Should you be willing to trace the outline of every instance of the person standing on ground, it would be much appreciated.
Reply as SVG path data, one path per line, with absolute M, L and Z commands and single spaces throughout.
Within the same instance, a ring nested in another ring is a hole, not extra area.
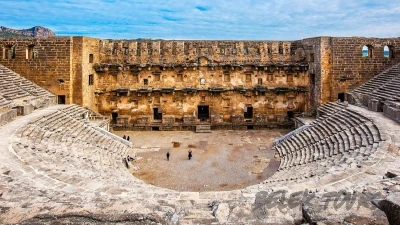
M 126 136 L 124 134 L 123 139 L 126 140 Z
M 169 160 L 170 155 L 169 150 L 166 155 L 167 159 L 168 162 Z
M 130 141 L 130 136 L 127 136 L 127 141 Z
M 188 154 L 188 159 L 190 160 L 192 157 L 192 151 L 193 150 L 189 149 Z

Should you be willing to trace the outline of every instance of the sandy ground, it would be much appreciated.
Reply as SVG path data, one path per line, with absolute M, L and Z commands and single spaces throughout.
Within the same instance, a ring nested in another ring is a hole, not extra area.
M 275 152 L 271 150 L 272 143 L 275 138 L 283 135 L 291 130 L 261 130 L 251 131 L 214 131 L 211 133 L 197 133 L 186 131 L 151 131 L 147 132 L 127 131 L 115 131 L 114 133 L 120 136 L 129 135 L 134 147 L 144 148 L 159 147 L 160 151 L 142 152 L 138 153 L 138 159 L 133 162 L 133 168 L 136 166 L 140 169 L 136 171 L 132 170 L 132 174 L 150 184 L 175 190 L 182 191 L 205 191 L 228 190 L 240 189 L 258 183 L 273 175 L 279 166 L 279 159 L 274 158 Z M 193 158 L 188 161 L 188 151 L 190 148 L 193 153 Z M 173 147 L 173 142 L 180 142 L 180 147 Z M 170 151 L 170 160 L 167 162 L 166 153 Z

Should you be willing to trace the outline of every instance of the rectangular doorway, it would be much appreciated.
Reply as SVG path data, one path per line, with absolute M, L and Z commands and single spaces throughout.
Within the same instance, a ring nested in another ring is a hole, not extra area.
M 209 106 L 207 105 L 199 105 L 198 108 L 198 119 L 201 121 L 205 121 L 209 119 Z
M 117 122 L 118 114 L 117 112 L 112 112 L 111 114 L 112 120 L 110 121 L 114 124 L 118 123 Z
M 245 106 L 244 111 L 244 118 L 247 119 L 252 119 L 253 117 L 253 107 L 249 106 Z
M 153 119 L 156 120 L 162 120 L 162 109 L 160 108 L 153 108 Z
M 345 93 L 338 93 L 338 99 L 340 102 L 344 102 L 345 100 Z
M 287 111 L 287 116 L 289 119 L 294 118 L 294 111 Z
M 64 95 L 58 95 L 58 104 L 66 104 L 66 96 Z
M 312 74 L 311 72 L 310 76 L 310 80 L 309 78 L 310 84 L 309 83 L 310 87 L 310 94 L 309 92 L 310 102 L 311 106 L 315 106 L 317 102 L 316 89 L 316 79 L 315 74 Z

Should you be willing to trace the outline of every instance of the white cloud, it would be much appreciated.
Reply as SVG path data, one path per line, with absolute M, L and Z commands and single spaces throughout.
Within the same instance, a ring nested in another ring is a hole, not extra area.
M 27 28 L 37 25 L 47 26 L 60 35 L 83 35 L 104 38 L 144 38 L 185 39 L 242 39 L 265 40 L 293 40 L 316 36 L 364 36 L 387 37 L 400 36 L 400 30 L 397 22 L 400 18 L 400 0 L 384 1 L 365 0 L 355 1 L 333 0 L 274 0 L 270 1 L 254 0 L 234 0 L 228 1 L 194 0 L 190 1 L 174 0 L 159 1 L 155 0 L 138 0 L 134 1 L 110 0 L 99 1 L 95 0 L 82 1 L 78 0 L 57 0 L 51 1 L 39 0 L 35 1 L 25 0 L 2 0 L 2 7 L 8 9 L 0 12 L 1 25 L 16 28 Z

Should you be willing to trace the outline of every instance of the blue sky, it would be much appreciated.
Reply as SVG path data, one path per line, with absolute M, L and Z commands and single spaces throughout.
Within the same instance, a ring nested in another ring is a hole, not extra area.
M 378 37 L 400 37 L 400 0 L 290 0 L 231 0 L 227 1 L 195 0 L 186 1 L 182 0 L 138 0 L 134 1 L 106 0 L 0 0 L 0 25 L 18 29 L 28 28 L 39 25 L 52 29 L 57 35 L 64 36 L 70 35 L 117 39 L 154 38 L 168 39 L 225 40 L 294 40 L 317 36 L 355 36 Z

